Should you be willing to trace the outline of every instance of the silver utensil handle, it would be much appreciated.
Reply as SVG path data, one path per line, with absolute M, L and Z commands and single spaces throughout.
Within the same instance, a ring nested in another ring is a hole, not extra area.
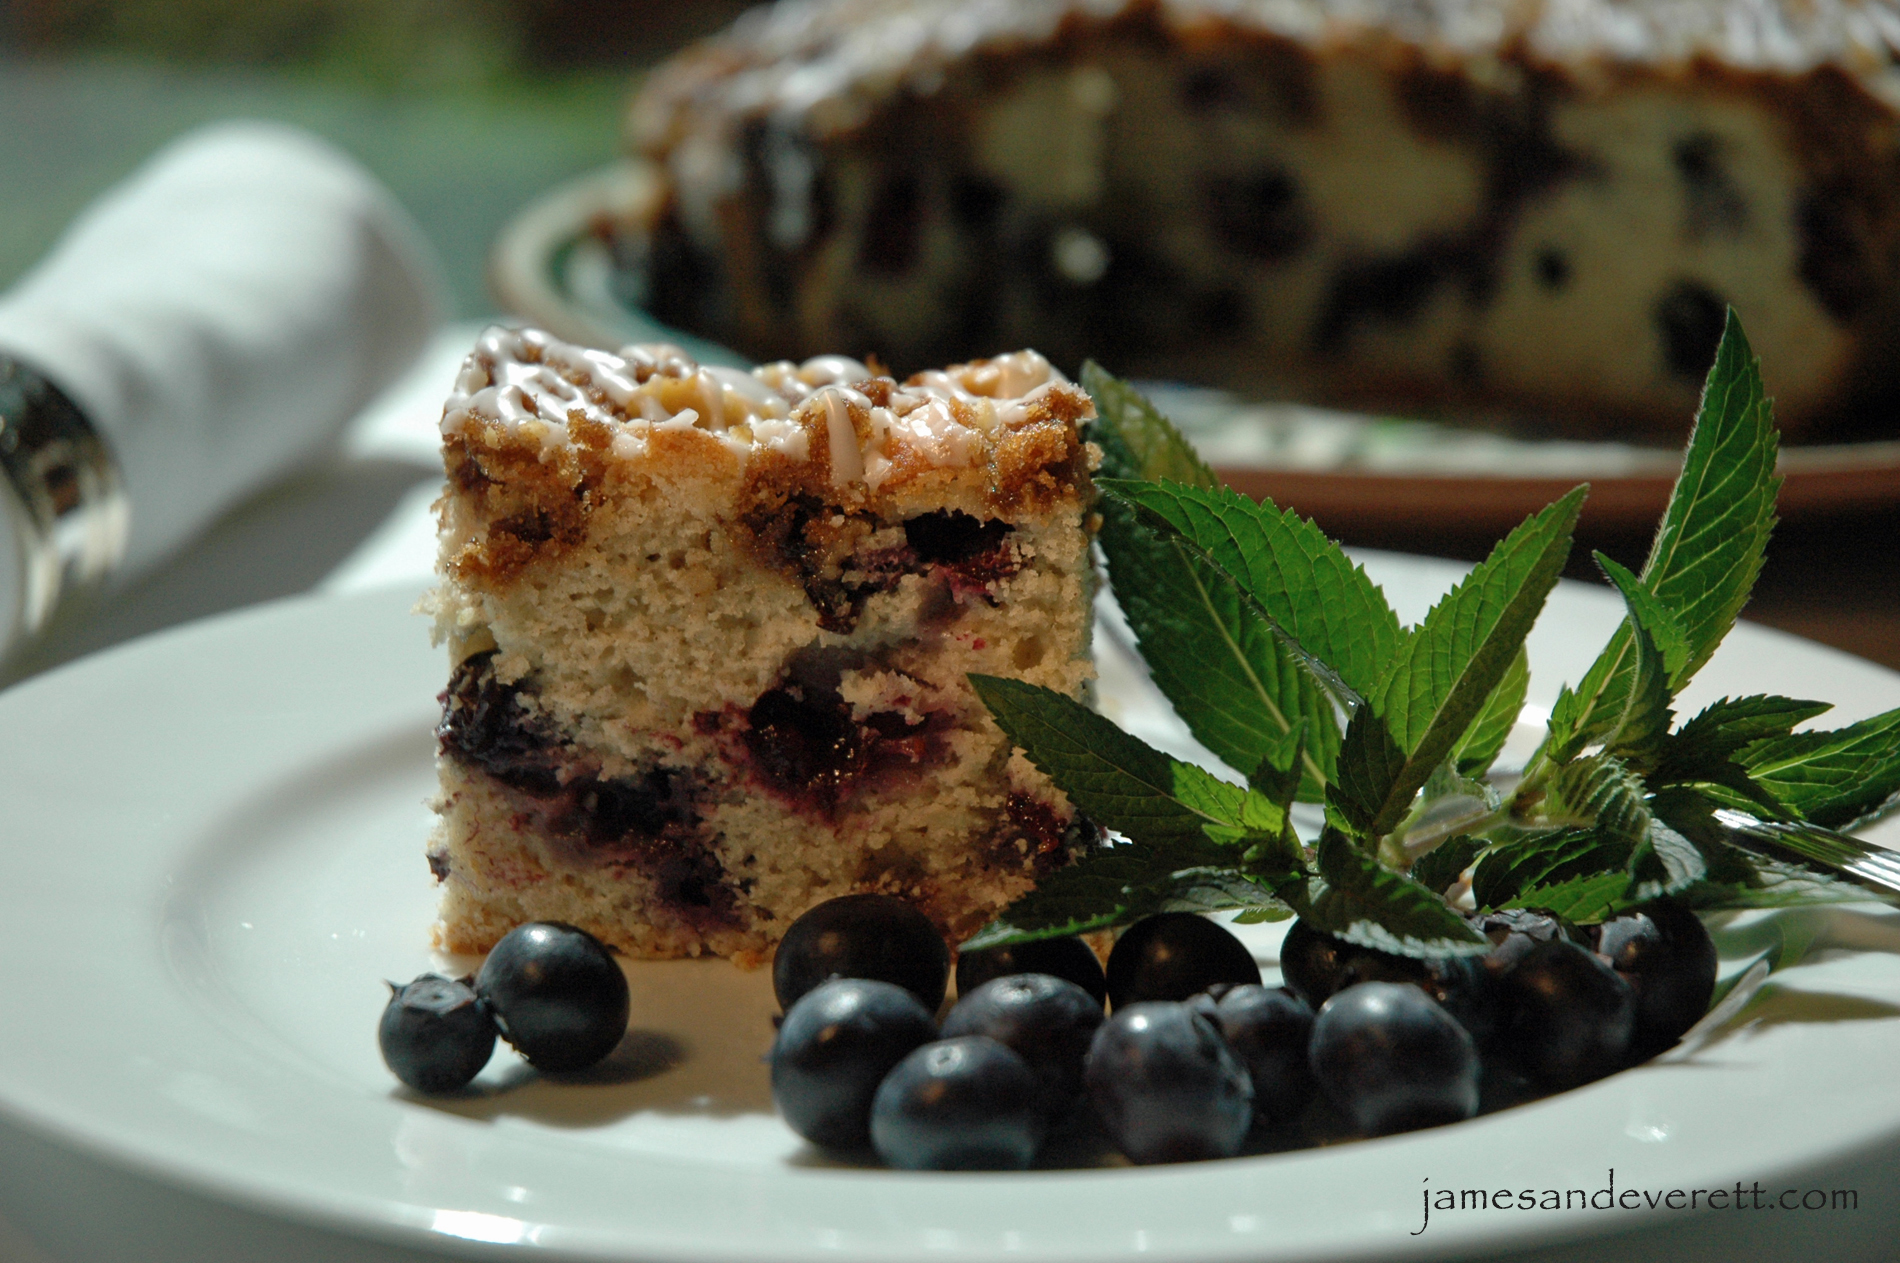
M 7 522 L 0 526 L 0 549 L 12 554 L 0 557 L 0 648 L 22 642 L 45 626 L 55 609 L 101 587 L 123 559 L 127 541 L 128 505 L 117 463 L 103 438 L 83 414 L 52 382 L 17 360 L 0 353 L 0 476 L 0 510 Z M 8 567 L 18 567 L 12 582 L 6 582 Z M 13 547 L 4 549 L 10 533 Z

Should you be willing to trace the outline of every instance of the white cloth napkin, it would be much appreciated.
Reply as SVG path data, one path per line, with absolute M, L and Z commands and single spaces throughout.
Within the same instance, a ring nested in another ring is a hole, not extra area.
M 233 122 L 203 128 L 173 143 L 81 215 L 49 256 L 0 299 L 0 348 L 55 382 L 100 430 L 116 455 L 130 502 L 130 534 L 121 576 L 135 573 L 174 552 L 228 506 L 331 448 L 341 428 L 424 348 L 441 312 L 441 282 L 427 243 L 408 216 L 364 169 L 328 144 L 295 128 L 263 122 Z M 0 638 L 12 624 L 18 577 L 0 596 Z M 0 558 L 16 555 L 5 515 L 0 515 Z

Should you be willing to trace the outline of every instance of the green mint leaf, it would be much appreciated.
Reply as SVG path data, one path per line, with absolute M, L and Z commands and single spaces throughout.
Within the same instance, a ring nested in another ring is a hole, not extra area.
M 1658 783 L 1709 778 L 1699 775 L 1697 768 L 1726 762 L 1746 747 L 1771 738 L 1788 736 L 1796 726 L 1831 709 L 1830 704 L 1769 695 L 1755 695 L 1734 699 L 1724 697 L 1690 718 L 1670 736 L 1664 756 L 1651 778 Z
M 1319 802 L 1331 777 L 1340 737 L 1333 700 L 1254 610 L 1230 578 L 1200 558 L 1184 558 L 1172 544 L 1130 520 L 1126 510 L 1105 503 L 1101 540 L 1115 593 L 1156 686 L 1167 697 L 1194 736 L 1230 766 L 1243 772 L 1253 767 L 1301 724 L 1309 733 L 1302 760 L 1301 799 Z
M 1868 892 L 1857 884 L 1837 880 L 1802 866 L 1751 855 L 1748 874 L 1742 880 L 1699 882 L 1676 896 L 1683 903 L 1700 911 L 1767 909 L 1829 903 L 1866 902 Z
M 1223 781 L 1202 769 L 1162 753 L 1066 695 L 1014 679 L 972 674 L 969 681 L 1006 735 L 1092 820 L 1142 843 L 1188 843 L 1211 839 L 1210 828 L 1219 832 L 1223 841 L 1236 841 L 1251 833 L 1278 834 L 1285 826 L 1285 811 L 1255 791 Z
M 1532 887 L 1522 892 L 1520 906 L 1543 910 L 1581 925 L 1598 923 L 1626 906 L 1630 877 L 1625 871 L 1610 870 L 1576 877 L 1547 886 Z
M 1231 919 L 1236 924 L 1249 925 L 1287 920 L 1296 915 L 1291 907 L 1283 905 L 1266 907 L 1250 908 L 1240 912 Z
M 1367 696 L 1405 637 L 1381 589 L 1313 524 L 1268 502 L 1256 502 L 1224 488 L 1211 489 L 1164 482 L 1136 482 L 1107 479 L 1099 483 L 1105 492 L 1135 508 L 1145 525 L 1175 535 L 1232 577 L 1273 623 L 1358 697 Z
M 1495 761 L 1514 728 L 1527 696 L 1530 675 L 1527 652 L 1521 648 L 1503 679 L 1487 699 L 1483 709 L 1454 749 L 1452 757 L 1460 775 L 1474 778 L 1483 776 Z
M 1789 810 L 1736 760 L 1741 750 L 1773 737 L 1786 737 L 1796 725 L 1829 709 L 1826 704 L 1771 696 L 1754 696 L 1737 699 L 1722 699 L 1698 713 L 1667 739 L 1660 762 L 1647 774 L 1651 789 L 1677 784 L 1696 784 L 1725 805 L 1777 817 L 1788 816 Z
M 1772 527 L 1779 479 L 1773 476 L 1778 446 L 1770 406 L 1763 394 L 1758 366 L 1731 310 L 1685 454 L 1684 463 L 1642 574 L 1641 584 L 1672 617 L 1683 642 L 1680 665 L 1670 667 L 1670 691 L 1679 691 L 1714 652 L 1752 590 Z M 1626 696 L 1638 663 L 1631 619 L 1626 618 L 1575 690 L 1562 690 L 1552 716 L 1547 752 L 1558 762 L 1601 735 Z M 1657 638 L 1669 660 L 1668 635 Z
M 1621 872 L 1627 866 L 1636 844 L 1629 839 L 1606 836 L 1591 828 L 1568 828 L 1538 837 L 1531 837 L 1494 849 L 1477 862 L 1472 879 L 1472 894 L 1480 909 L 1493 910 L 1525 905 L 1525 892 L 1612 870 Z
M 1441 894 L 1456 881 L 1484 849 L 1485 843 L 1480 839 L 1469 834 L 1461 834 L 1449 839 L 1421 857 L 1414 863 L 1411 873 L 1412 878 L 1422 885 Z
M 1434 768 L 1449 756 L 1509 672 L 1568 555 L 1572 532 L 1587 488 L 1580 487 L 1525 521 L 1429 612 L 1414 634 L 1405 640 L 1365 707 L 1378 714 L 1390 743 L 1405 755 L 1395 769 L 1375 730 L 1354 716 L 1341 747 L 1340 764 L 1342 782 L 1350 756 L 1356 771 L 1375 777 L 1390 772 L 1383 786 L 1373 779 L 1354 786 L 1350 799 L 1356 811 L 1369 817 L 1362 829 L 1371 837 L 1383 836 L 1397 824 Z M 1355 731 L 1369 747 L 1354 750 Z
M 1775 520 L 1774 507 L 1780 481 L 1774 474 L 1778 446 L 1771 403 L 1765 397 L 1759 366 L 1732 308 L 1705 386 L 1679 476 L 1642 575 L 1644 585 L 1677 617 L 1689 648 L 1685 662 L 1670 681 L 1677 690 L 1705 664 L 1728 631 L 1753 588 Z
M 1268 745 L 1249 778 L 1249 786 L 1280 807 L 1283 812 L 1289 810 L 1300 789 L 1307 733 L 1312 726 L 1303 718 L 1279 740 Z
M 1230 576 L 1174 539 L 1161 544 L 1171 553 L 1169 572 L 1135 602 L 1141 616 L 1140 646 L 1156 682 L 1196 737 L 1237 770 L 1246 771 L 1275 756 L 1295 732 L 1302 729 L 1300 800 L 1321 801 L 1332 778 L 1339 744 L 1341 703 L 1329 682 L 1276 630 Z M 1163 593 L 1178 601 L 1169 614 L 1153 610 L 1152 596 Z M 1151 648 L 1168 660 L 1159 663 Z
M 1139 524 L 1130 508 L 1111 499 L 1102 501 L 1103 524 L 1098 539 L 1106 558 L 1110 582 L 1153 678 L 1194 736 L 1230 766 L 1246 772 L 1303 720 L 1308 728 L 1300 797 L 1308 801 L 1322 801 L 1340 736 L 1333 702 L 1271 629 L 1260 622 L 1233 580 L 1202 558 L 1185 562 L 1174 543 Z M 1219 481 L 1186 440 L 1138 391 L 1091 363 L 1084 365 L 1082 381 L 1094 399 L 1097 415 L 1089 436 L 1103 448 L 1103 478 L 1163 479 L 1212 489 Z
M 1738 759 L 1751 778 L 1782 805 L 1817 825 L 1844 830 L 1879 812 L 1900 790 L 1900 710 L 1894 710 L 1833 731 L 1791 733 L 1750 744 Z
M 1705 878 L 1709 868 L 1700 851 L 1692 842 L 1660 820 L 1652 819 L 1647 836 L 1637 847 L 1629 863 L 1631 886 L 1629 898 L 1632 903 L 1640 903 L 1679 893 Z
M 1827 876 L 1852 882 L 1889 900 L 1900 897 L 1900 854 L 1809 822 L 1765 820 L 1745 811 L 1717 804 L 1695 788 L 1673 787 L 1656 793 L 1651 799 L 1655 814 L 1697 845 L 1707 855 L 1719 848 L 1735 849 L 1757 858 L 1795 864 Z M 1727 878 L 1710 855 L 1712 875 Z
M 1378 836 L 1374 826 L 1401 779 L 1407 775 L 1407 758 L 1383 720 L 1371 706 L 1361 706 L 1351 716 L 1336 759 L 1334 783 L 1328 789 L 1326 802 L 1329 817 L 1355 838 L 1368 841 Z M 1409 804 L 1410 793 L 1403 800 Z
M 1485 953 L 1492 945 L 1430 889 L 1379 864 L 1336 830 L 1323 830 L 1315 853 L 1320 878 L 1283 887 L 1280 893 L 1307 923 L 1319 930 L 1380 951 L 1421 958 Z
M 1691 648 L 1680 620 L 1629 570 L 1601 551 L 1595 551 L 1592 556 L 1601 570 L 1623 597 L 1633 622 L 1647 629 L 1661 656 L 1671 695 L 1677 686 L 1677 678 L 1689 660 Z
M 1102 478 L 1163 479 L 1209 488 L 1220 486 L 1219 479 L 1182 434 L 1138 390 L 1089 361 L 1082 366 L 1081 383 L 1094 402 L 1097 415 L 1089 430 L 1089 438 L 1103 449 Z
M 1180 870 L 1146 888 L 1143 893 L 1151 895 L 1152 903 L 1136 912 L 1137 917 L 1162 912 L 1212 913 L 1235 910 L 1246 910 L 1254 914 L 1255 920 L 1281 920 L 1293 915 L 1291 908 L 1275 896 L 1272 891 L 1225 867 L 1211 866 L 1201 868 Z
M 1284 908 L 1271 894 L 1222 866 L 1232 856 L 1206 839 L 1187 838 L 1154 843 L 1105 846 L 1039 879 L 1036 888 L 1010 905 L 1000 916 L 962 945 L 970 951 L 1111 928 L 1163 910 L 1209 911 L 1230 908 Z
M 1544 750 L 1550 760 L 1565 763 L 1591 743 L 1602 742 L 1619 753 L 1636 755 L 1645 764 L 1658 752 L 1672 717 L 1669 707 L 1672 674 L 1688 656 L 1687 640 L 1677 619 L 1625 568 L 1599 551 L 1594 558 L 1625 600 L 1628 616 L 1575 690 L 1562 688 L 1552 713 Z
M 1042 877 L 1035 888 L 1012 903 L 1005 911 L 961 945 L 961 950 L 980 950 L 1042 939 L 1089 933 L 1111 928 L 1129 919 L 1134 898 L 1130 892 L 1143 886 L 1159 872 L 1171 874 L 1165 860 L 1151 864 L 1146 858 L 1119 853 L 1136 849 L 1120 845 L 1079 859 Z
M 1130 507 L 1111 498 L 1101 501 L 1102 526 L 1098 536 L 1113 589 L 1155 683 L 1196 738 L 1229 765 L 1245 773 L 1301 719 L 1310 723 L 1301 798 L 1322 801 L 1340 736 L 1333 702 L 1271 627 L 1264 624 L 1233 580 L 1199 556 L 1185 560 L 1174 541 L 1141 525 Z M 1218 482 L 1182 436 L 1137 391 L 1091 364 L 1084 369 L 1084 382 L 1094 397 L 1098 414 L 1090 435 L 1104 450 L 1102 476 L 1143 479 L 1166 477 L 1209 488 Z
M 1648 836 L 1652 816 L 1647 799 L 1647 787 L 1643 779 L 1613 755 L 1599 754 L 1581 758 L 1561 767 L 1552 775 L 1538 816 L 1545 823 L 1592 828 L 1604 837 L 1621 839 L 1633 845 Z
M 1650 767 L 1658 757 L 1672 723 L 1669 660 L 1683 661 L 1688 650 L 1678 624 L 1630 572 L 1599 552 L 1595 558 L 1625 599 L 1633 640 L 1635 667 L 1620 698 L 1611 695 L 1613 705 L 1604 709 L 1604 730 L 1600 735 L 1606 750 L 1637 766 Z M 1574 757 L 1574 749 L 1559 757 Z

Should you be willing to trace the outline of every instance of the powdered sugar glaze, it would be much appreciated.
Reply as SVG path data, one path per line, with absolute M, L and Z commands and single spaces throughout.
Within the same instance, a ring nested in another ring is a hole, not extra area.
M 834 484 L 862 481 L 874 491 L 891 475 L 903 454 L 935 467 L 968 467 L 984 460 L 993 434 L 1023 420 L 1044 391 L 1069 384 L 1066 377 L 1033 349 L 925 373 L 878 393 L 886 402 L 875 403 L 866 391 L 880 377 L 860 361 L 836 355 L 767 364 L 751 371 L 701 365 L 671 343 L 631 344 L 614 353 L 567 344 L 539 330 L 491 327 L 480 336 L 445 404 L 440 428 L 445 439 L 492 425 L 537 442 L 548 459 L 571 441 L 570 422 L 581 416 L 609 425 L 613 455 L 626 460 L 642 456 L 654 431 L 694 429 L 717 439 L 743 459 L 764 450 L 798 461 L 810 460 L 815 441 L 828 453 Z

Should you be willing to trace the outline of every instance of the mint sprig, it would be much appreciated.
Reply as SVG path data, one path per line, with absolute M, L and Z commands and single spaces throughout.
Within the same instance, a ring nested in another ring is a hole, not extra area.
M 1110 498 L 1129 504 L 1143 524 L 1180 539 L 1194 553 L 1229 574 L 1271 625 L 1330 677 L 1351 691 L 1353 702 L 1373 691 L 1404 639 L 1399 620 L 1371 578 L 1313 523 L 1264 501 L 1256 502 L 1224 488 L 1208 489 L 1165 482 L 1106 479 L 1100 485 Z
M 1099 414 L 1090 435 L 1103 451 L 1101 543 L 1109 578 L 1155 681 L 1191 731 L 1233 770 L 1226 778 L 1155 751 L 1072 699 L 1005 678 L 971 677 L 1002 730 L 1090 818 L 1119 835 L 1046 878 L 969 943 L 984 946 L 1117 926 L 1158 910 L 1238 910 L 1243 921 L 1298 914 L 1316 928 L 1378 950 L 1430 958 L 1486 950 L 1457 908 L 1539 907 L 1587 924 L 1667 896 L 1701 909 L 1787 906 L 1877 895 L 1900 900 L 1900 857 L 1842 832 L 1900 804 L 1900 710 L 1831 731 L 1800 731 L 1826 704 L 1766 695 L 1723 700 L 1678 724 L 1673 701 L 1731 629 L 1755 582 L 1775 519 L 1777 434 L 1757 363 L 1731 311 L 1665 515 L 1640 573 L 1596 555 L 1628 614 L 1580 682 L 1561 687 L 1543 743 L 1508 789 L 1482 782 L 1521 711 L 1530 673 L 1524 642 L 1565 564 L 1586 488 L 1580 487 L 1522 523 L 1412 628 L 1404 627 L 1366 573 L 1307 519 L 1224 489 L 1184 437 L 1134 389 L 1090 363 L 1082 375 Z M 1326 825 L 1309 847 L 1291 829 L 1293 800 L 1324 803 Z
M 1154 683 L 1184 719 L 1192 735 L 1231 767 L 1249 771 L 1290 732 L 1304 724 L 1307 734 L 1299 796 L 1306 801 L 1321 801 L 1331 777 L 1339 740 L 1334 700 L 1272 626 L 1249 611 L 1242 587 L 1214 564 L 1142 526 L 1133 507 L 1105 496 L 1099 540 L 1107 560 L 1110 579 Z M 1218 480 L 1181 435 L 1138 392 L 1089 363 L 1082 378 L 1095 399 L 1099 418 L 1091 436 L 1103 450 L 1103 479 L 1167 480 L 1170 485 L 1214 488 Z

